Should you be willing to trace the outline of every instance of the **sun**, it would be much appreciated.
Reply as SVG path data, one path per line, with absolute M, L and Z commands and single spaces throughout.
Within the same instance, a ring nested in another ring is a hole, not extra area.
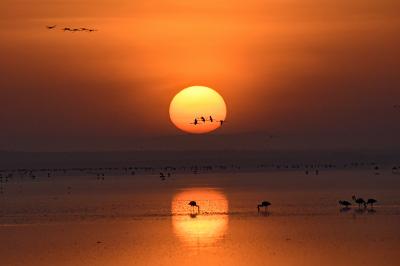
M 175 126 L 181 130 L 189 133 L 200 134 L 211 132 L 221 126 L 226 117 L 227 110 L 225 102 L 221 95 L 211 88 L 203 86 L 191 86 L 180 91 L 171 101 L 169 109 L 170 119 Z

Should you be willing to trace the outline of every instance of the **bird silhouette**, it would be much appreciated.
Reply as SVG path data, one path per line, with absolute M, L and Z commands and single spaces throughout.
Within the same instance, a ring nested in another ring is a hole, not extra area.
M 57 25 L 53 25 L 51 26 L 47 26 L 46 25 L 47 29 L 51 30 L 56 28 Z
M 67 31 L 71 31 L 71 28 L 67 27 L 66 27 L 62 29 L 64 32 Z
M 268 210 L 268 206 L 272 205 L 271 204 L 270 202 L 266 201 L 262 201 L 261 204 L 257 205 L 258 212 L 260 212 L 260 208 L 262 208 L 262 206 L 265 210 L 266 211 Z
M 362 204 L 364 205 L 365 208 L 366 206 L 366 201 L 364 199 L 360 198 L 358 198 L 354 195 L 353 194 L 352 198 L 359 206 L 360 209 Z
M 199 205 L 197 205 L 196 201 L 191 201 L 187 204 L 190 205 L 192 208 L 192 212 L 195 206 L 196 208 L 197 206 L 197 211 L 199 214 L 199 207 L 200 209 Z
M 349 206 L 353 205 L 349 202 L 345 200 L 339 200 L 339 203 L 340 205 L 346 207 L 344 208 L 349 208 Z
M 209 115 L 209 120 L 207 121 L 210 121 L 212 123 L 214 120 L 211 115 L 210 117 Z
M 198 125 L 198 121 L 197 118 L 195 118 L 193 123 L 189 123 L 191 124 Z
M 371 198 L 367 200 L 366 205 L 368 205 L 368 203 L 371 207 L 372 209 L 373 207 L 373 205 L 378 202 L 376 201 L 378 200 Z
M 224 125 L 222 124 L 226 122 L 223 120 L 218 120 L 217 122 L 221 123 L 220 124 L 220 126 Z

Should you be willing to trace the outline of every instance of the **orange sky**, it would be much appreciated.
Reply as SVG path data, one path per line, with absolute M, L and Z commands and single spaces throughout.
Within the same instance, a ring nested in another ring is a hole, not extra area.
M 343 136 L 356 138 L 366 136 L 389 147 L 400 133 L 400 113 L 393 110 L 393 105 L 400 103 L 400 23 L 398 13 L 400 2 L 394 0 L 356 1 L 309 0 L 231 1 L 143 1 L 137 4 L 127 0 L 48 1 L 2 0 L 0 6 L 0 98 L 3 106 L 0 115 L 0 149 L 79 149 L 83 143 L 89 148 L 133 148 L 123 142 L 130 139 L 165 136 L 181 134 L 170 122 L 168 112 L 169 102 L 177 92 L 190 85 L 204 85 L 216 89 L 226 100 L 230 123 L 214 134 L 237 134 L 245 132 L 269 133 L 287 136 L 323 138 L 328 135 L 338 136 L 337 143 Z M 76 27 L 94 27 L 100 29 L 96 33 L 51 31 L 44 29 L 49 24 Z M 102 147 L 89 143 L 93 140 L 102 143 Z

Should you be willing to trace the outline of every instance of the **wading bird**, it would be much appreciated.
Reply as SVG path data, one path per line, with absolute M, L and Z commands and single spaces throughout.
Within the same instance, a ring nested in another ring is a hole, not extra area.
M 349 206 L 353 205 L 349 202 L 345 200 L 339 200 L 339 203 L 340 205 L 346 207 L 344 208 L 349 208 Z
M 46 25 L 47 29 L 51 30 L 55 28 L 56 28 L 57 25 L 53 25 L 51 26 L 47 26 Z
M 362 204 L 365 206 L 363 207 L 366 207 L 366 201 L 364 199 L 360 198 L 356 198 L 355 194 L 354 196 L 353 194 L 352 198 L 359 206 L 360 209 Z
M 197 211 L 199 214 L 199 207 L 200 209 L 199 205 L 197 205 L 196 201 L 191 201 L 187 204 L 190 205 L 192 208 L 192 212 L 195 206 L 196 208 L 197 206 Z
M 272 205 L 271 204 L 271 203 L 267 201 L 263 201 L 263 202 L 260 203 L 262 204 L 257 205 L 258 212 L 260 212 L 260 208 L 261 208 L 263 207 L 266 212 L 268 210 L 268 206 Z
M 371 206 L 372 209 L 373 207 L 373 205 L 378 202 L 376 201 L 378 200 L 371 198 L 367 200 L 366 205 L 370 204 Z
M 209 116 L 209 120 L 207 121 L 213 122 L 214 121 L 212 117 L 213 116 Z
M 67 27 L 66 27 L 62 29 L 64 32 L 67 31 L 71 31 L 71 28 Z

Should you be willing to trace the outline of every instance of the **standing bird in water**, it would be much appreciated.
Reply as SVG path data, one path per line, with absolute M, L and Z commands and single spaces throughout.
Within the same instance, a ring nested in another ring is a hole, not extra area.
M 361 208 L 361 204 L 365 205 L 363 206 L 366 207 L 366 201 L 364 199 L 360 198 L 356 198 L 355 194 L 354 196 L 353 194 L 352 198 L 359 206 L 359 208 Z
M 371 209 L 372 209 L 374 204 L 378 202 L 376 201 L 378 200 L 371 198 L 367 200 L 366 205 L 370 204 L 371 205 Z
M 211 115 L 210 117 L 209 115 L 209 121 L 212 123 L 214 120 Z
M 339 200 L 339 203 L 340 205 L 346 207 L 344 208 L 349 208 L 349 206 L 353 205 L 349 202 L 345 200 Z
M 57 25 L 53 25 L 51 26 L 47 26 L 46 25 L 47 29 L 51 30 L 57 27 L 55 26 Z
M 260 212 L 260 208 L 263 207 L 265 208 L 265 212 L 266 211 L 268 210 L 268 206 L 272 205 L 271 204 L 271 203 L 267 201 L 263 201 L 263 202 L 260 203 L 262 204 L 257 205 L 258 212 Z
M 188 205 L 190 205 L 192 208 L 192 212 L 195 206 L 196 208 L 197 206 L 197 211 L 199 214 L 199 205 L 197 205 L 196 201 L 190 201 Z

